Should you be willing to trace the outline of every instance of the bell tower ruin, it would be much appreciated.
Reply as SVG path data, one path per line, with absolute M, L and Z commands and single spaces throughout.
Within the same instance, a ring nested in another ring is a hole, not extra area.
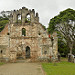
M 34 9 L 30 10 L 26 9 L 28 8 L 22 7 L 22 9 L 16 10 L 13 11 L 10 16 L 10 23 L 18 24 L 19 23 L 18 18 L 19 14 L 21 17 L 21 23 L 23 26 L 26 22 L 26 20 L 25 20 L 28 14 L 29 16 L 30 14 L 30 21 L 31 23 L 35 23 L 39 22 L 39 17 L 37 12 L 36 14 Z

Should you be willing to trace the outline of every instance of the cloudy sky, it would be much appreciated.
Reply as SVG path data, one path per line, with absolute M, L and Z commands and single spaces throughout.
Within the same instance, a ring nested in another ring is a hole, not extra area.
M 0 11 L 6 10 L 4 11 L 10 10 L 19 9 L 23 7 L 23 6 L 28 8 L 31 9 L 35 9 L 35 11 L 39 13 L 40 18 L 40 22 L 47 27 L 48 27 L 48 24 L 51 18 L 59 14 L 59 12 L 64 10 L 68 8 L 71 8 L 75 10 L 75 0 L 0 0 Z

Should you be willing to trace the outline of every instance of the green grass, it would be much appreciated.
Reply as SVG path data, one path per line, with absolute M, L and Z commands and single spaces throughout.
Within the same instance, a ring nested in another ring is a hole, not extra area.
M 56 66 L 54 66 L 54 63 L 42 63 L 42 66 L 47 75 L 75 75 L 75 64 L 74 63 L 66 62 L 62 61 L 64 62 L 56 63 Z
M 1 62 L 0 61 L 0 65 L 3 65 L 5 63 Z

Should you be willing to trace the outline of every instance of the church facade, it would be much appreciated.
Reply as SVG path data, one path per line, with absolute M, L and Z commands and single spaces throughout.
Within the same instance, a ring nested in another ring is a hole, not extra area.
M 10 14 L 9 24 L 7 24 L 0 34 L 0 58 L 2 58 L 7 59 L 12 61 L 13 60 L 20 59 L 18 58 L 26 59 L 30 59 L 32 61 L 36 61 L 42 59 L 48 59 L 51 57 L 49 56 L 53 56 L 57 57 L 58 49 L 57 38 L 58 40 L 56 32 L 52 34 L 53 40 L 53 42 L 51 39 L 48 34 L 46 30 L 43 26 L 39 21 L 39 16 L 37 12 L 36 14 L 34 9 L 30 10 L 26 9 L 28 8 L 22 7 L 22 9 L 12 11 L 11 16 Z

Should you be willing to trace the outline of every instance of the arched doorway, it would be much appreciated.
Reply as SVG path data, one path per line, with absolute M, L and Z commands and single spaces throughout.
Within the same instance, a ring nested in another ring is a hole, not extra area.
M 30 58 L 30 47 L 28 45 L 26 48 L 26 58 Z

